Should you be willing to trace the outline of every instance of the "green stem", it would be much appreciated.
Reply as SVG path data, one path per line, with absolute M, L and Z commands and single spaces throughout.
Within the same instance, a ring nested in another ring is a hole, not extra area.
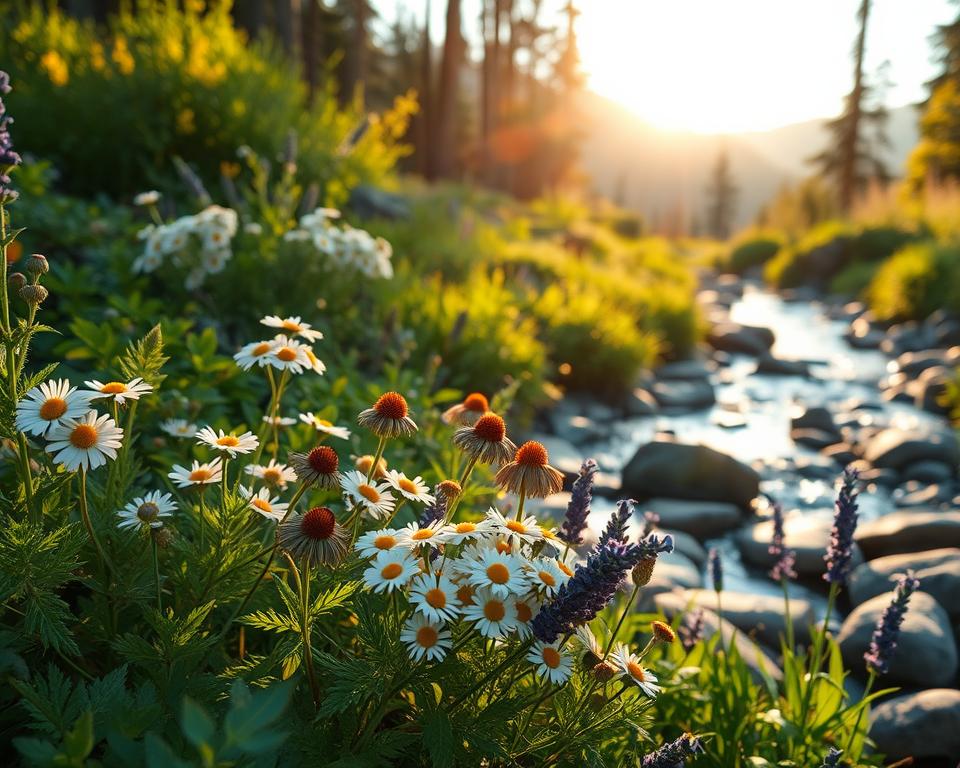
M 799 722 L 804 746 L 802 764 L 805 762 L 809 746 L 807 739 L 807 721 L 811 700 L 812 692 L 822 661 L 822 649 L 829 628 L 829 624 L 832 612 L 839 590 L 838 582 L 832 582 L 829 589 L 827 606 L 822 628 L 819 632 L 815 632 L 813 640 L 813 648 L 811 652 L 811 664 L 807 675 L 807 679 L 801 706 L 801 714 Z
M 319 690 L 315 674 L 312 656 L 312 646 L 310 628 L 310 582 L 311 576 L 310 569 L 311 565 L 308 557 L 305 561 L 302 579 L 298 572 L 294 561 L 288 554 L 287 557 L 300 591 L 302 616 L 300 621 L 302 633 L 304 663 L 315 707 L 319 709 Z
M 455 699 L 447 710 L 448 714 L 451 713 L 479 690 L 496 675 L 527 651 L 532 643 L 528 640 L 523 642 L 513 654 L 508 654 L 503 661 L 476 683 L 465 693 Z
M 88 509 L 86 491 L 86 470 L 81 466 L 79 475 L 80 479 L 80 493 L 79 500 L 81 516 L 90 538 L 96 550 L 101 569 L 106 573 L 107 571 L 107 560 L 101 545 L 94 530 Z
M 868 705 L 863 703 L 868 697 L 877 678 L 877 673 L 872 667 L 869 671 L 868 678 L 861 700 L 861 705 L 845 751 L 848 757 L 855 741 L 864 712 Z
M 519 498 L 516 516 L 515 519 L 520 522 L 523 518 L 523 514 L 525 502 L 526 495 L 525 490 L 524 483 L 522 480 L 519 492 Z
M 386 436 L 379 436 L 378 445 L 366 478 L 368 484 L 373 478 L 384 452 L 386 443 Z
M 721 596 L 722 590 L 718 589 L 715 590 L 717 603 L 718 627 L 718 632 L 720 640 L 721 649 L 726 653 L 726 645 L 723 630 L 723 621 L 722 600 Z
M 795 645 L 795 638 L 788 591 L 788 581 L 786 577 L 782 577 L 781 582 L 784 598 L 785 617 L 786 629 L 786 639 L 787 645 L 792 655 L 794 651 Z
M 162 608 L 161 587 L 159 567 L 158 548 L 157 541 L 151 530 L 152 554 L 156 589 L 157 605 L 158 611 L 162 612 Z
M 640 590 L 640 585 L 634 585 L 631 595 L 622 612 L 613 632 L 610 637 L 604 651 L 601 661 L 605 661 L 609 655 L 612 649 L 621 628 Z

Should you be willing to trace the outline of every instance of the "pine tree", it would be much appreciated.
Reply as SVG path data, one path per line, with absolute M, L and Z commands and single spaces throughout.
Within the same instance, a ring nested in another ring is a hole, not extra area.
M 738 191 L 733 181 L 730 165 L 729 155 L 725 149 L 721 149 L 711 172 L 709 185 L 707 190 L 708 200 L 706 219 L 708 231 L 715 238 L 725 240 L 730 236 L 736 209 L 736 202 Z

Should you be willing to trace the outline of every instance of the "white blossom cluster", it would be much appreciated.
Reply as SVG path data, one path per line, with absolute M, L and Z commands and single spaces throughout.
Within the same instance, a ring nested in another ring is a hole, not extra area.
M 324 255 L 336 266 L 356 269 L 367 277 L 389 279 L 393 277 L 391 244 L 381 237 L 375 237 L 365 230 L 352 227 L 348 224 L 334 225 L 333 220 L 339 218 L 340 213 L 334 209 L 320 208 L 301 217 L 298 228 L 285 233 L 284 240 L 307 243 Z

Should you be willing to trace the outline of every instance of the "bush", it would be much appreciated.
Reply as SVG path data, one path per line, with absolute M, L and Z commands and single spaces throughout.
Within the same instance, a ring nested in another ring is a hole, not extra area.
M 757 235 L 745 240 L 734 246 L 725 261 L 724 268 L 734 273 L 741 274 L 752 268 L 763 265 L 775 256 L 783 244 L 778 237 L 766 235 Z
M 398 143 L 413 105 L 409 100 L 400 100 L 397 110 L 373 121 L 352 148 L 348 139 L 367 118 L 360 112 L 339 110 L 332 93 L 322 93 L 308 109 L 304 89 L 294 68 L 264 42 L 249 43 L 233 26 L 227 1 L 182 4 L 169 0 L 148 0 L 110 17 L 105 29 L 72 18 L 53 7 L 33 3 L 22 14 L 8 8 L 0 35 L 0 57 L 18 85 L 8 99 L 8 108 L 16 117 L 19 149 L 51 159 L 60 171 L 63 189 L 89 195 L 104 193 L 128 197 L 149 187 L 169 188 L 173 157 L 181 157 L 208 179 L 218 178 L 222 163 L 234 163 L 236 148 L 248 144 L 270 159 L 280 157 L 291 128 L 299 132 L 300 162 L 310 180 L 320 183 L 322 196 L 333 204 L 343 202 L 350 189 L 360 182 L 382 180 L 406 149 Z
M 960 245 L 940 245 L 931 241 L 907 246 L 899 251 L 878 269 L 867 290 L 870 307 L 880 320 L 923 319 L 937 309 L 960 311 Z

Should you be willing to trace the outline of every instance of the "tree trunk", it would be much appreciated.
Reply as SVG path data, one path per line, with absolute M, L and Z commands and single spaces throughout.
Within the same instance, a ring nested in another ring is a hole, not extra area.
M 300 8 L 300 0 L 274 0 L 274 14 L 276 30 L 285 52 L 296 61 L 299 46 Z
M 320 0 L 306 0 L 306 7 L 303 12 L 302 23 L 302 55 L 305 81 L 307 86 L 308 96 L 308 105 L 313 103 L 319 83 L 319 56 L 321 43 L 320 38 L 319 7 Z
M 446 16 L 446 28 L 440 76 L 439 106 L 437 118 L 436 155 L 435 171 L 437 176 L 449 178 L 455 174 L 457 151 L 457 114 L 460 68 L 463 56 L 464 46 L 461 30 L 461 13 L 460 0 L 448 0 Z
M 862 0 L 858 14 L 860 23 L 855 52 L 854 86 L 849 98 L 847 123 L 843 138 L 840 183 L 840 202 L 843 210 L 848 213 L 851 208 L 857 191 L 857 163 L 859 146 L 859 134 L 862 110 L 863 90 L 863 67 L 866 31 L 871 0 Z
M 434 111 L 433 96 L 432 43 L 430 32 L 431 2 L 427 0 L 421 52 L 420 93 L 420 108 L 418 116 L 417 146 L 418 152 L 418 167 L 422 175 L 428 179 L 434 178 L 434 171 L 432 159 L 434 140 Z

